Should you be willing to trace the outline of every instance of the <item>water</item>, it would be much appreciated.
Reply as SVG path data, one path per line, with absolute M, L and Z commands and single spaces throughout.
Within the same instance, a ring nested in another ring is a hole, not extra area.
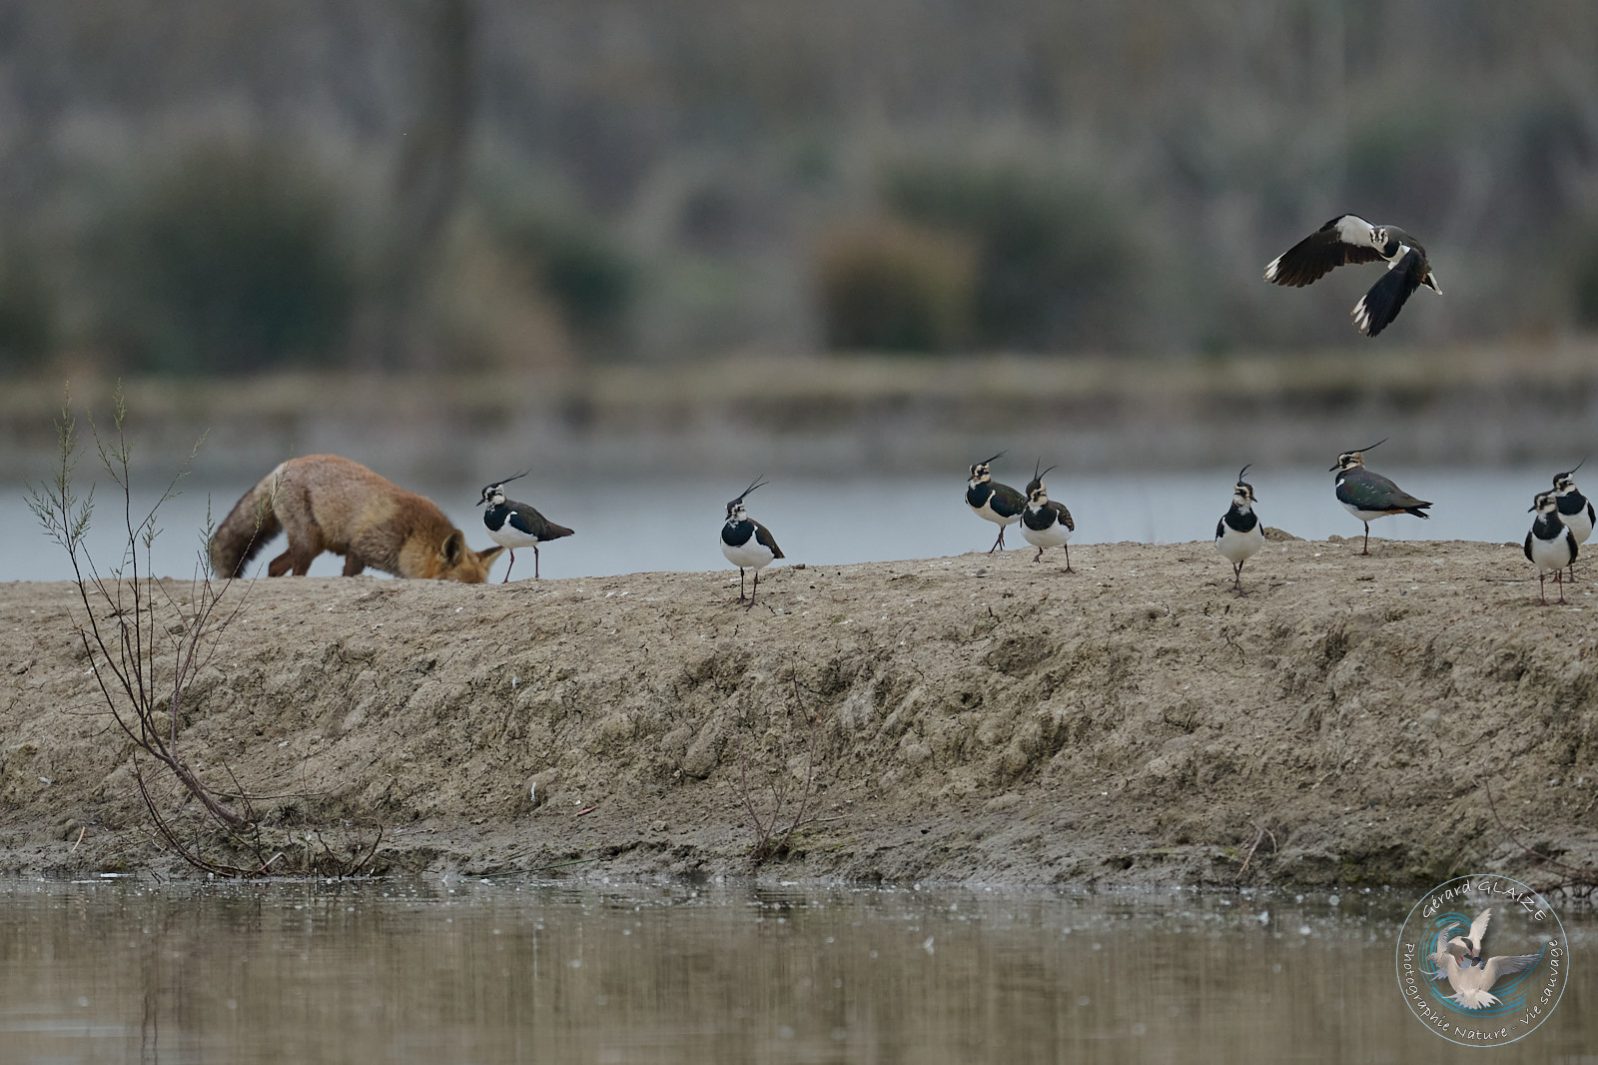
M 792 563 L 835 564 L 944 556 L 989 548 L 997 530 L 964 508 L 962 474 L 881 481 L 832 481 L 780 477 L 747 500 L 752 514 L 771 528 Z M 657 570 L 697 571 L 726 568 L 716 543 L 727 499 L 742 486 L 722 479 L 609 480 L 543 485 L 525 481 L 528 499 L 552 520 L 575 528 L 578 534 L 543 548 L 543 573 L 551 577 L 598 576 Z M 1228 504 L 1236 469 L 1199 472 L 1050 477 L 1050 487 L 1071 509 L 1079 525 L 1072 546 L 1115 541 L 1172 542 L 1209 539 Z M 1521 543 L 1532 521 L 1526 512 L 1534 492 L 1548 488 L 1552 471 L 1541 467 L 1497 470 L 1466 468 L 1418 470 L 1384 468 L 1401 486 L 1435 502 L 1432 519 L 1384 518 L 1373 525 L 1374 536 L 1397 539 L 1453 539 Z M 1264 521 L 1306 539 L 1360 535 L 1363 527 L 1332 498 L 1332 475 L 1323 469 L 1261 469 L 1250 471 Z M 46 539 L 25 503 L 23 485 L 0 485 L 0 580 L 51 580 L 71 577 L 64 554 Z M 209 497 L 218 521 L 245 489 L 245 485 L 192 485 L 162 508 L 154 568 L 159 575 L 192 575 Z M 476 486 L 421 485 L 478 547 L 490 546 L 475 500 Z M 116 537 L 120 501 L 102 493 L 90 547 L 101 564 L 115 560 L 126 539 Z M 338 575 L 342 561 L 326 554 L 312 567 L 312 575 Z M 513 577 L 533 576 L 529 551 L 519 552 Z M 1030 551 L 1014 526 L 1006 544 Z M 1505 568 L 1523 566 L 1517 552 L 1505 550 Z M 260 556 L 261 564 L 281 550 L 281 538 Z M 154 499 L 141 495 L 137 502 L 146 510 Z
M 1442 1060 L 1460 1055 L 1405 1014 L 1393 969 L 1394 935 L 1408 901 L 1380 893 L 1342 897 L 1146 895 L 1081 896 L 870 890 L 820 892 L 674 886 L 578 890 L 503 883 L 304 885 L 205 888 L 104 883 L 0 883 L 0 1057 L 8 1063 L 507 1062 L 689 1063 L 886 1062 L 946 1063 L 1060 1061 L 1402 1062 Z M 1574 943 L 1572 984 L 1551 1020 L 1496 1061 L 1585 1062 L 1598 1040 L 1598 992 L 1584 968 L 1598 922 L 1566 906 L 1563 919 Z

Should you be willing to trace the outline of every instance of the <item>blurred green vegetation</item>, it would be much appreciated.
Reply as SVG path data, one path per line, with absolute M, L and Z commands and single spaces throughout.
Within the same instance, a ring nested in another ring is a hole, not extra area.
M 803 8 L 712 0 L 517 3 L 513 0 L 356 0 L 309 10 L 295 0 L 216 5 L 139 0 L 113 6 L 0 2 L 0 370 L 79 364 L 185 374 L 301 367 L 559 366 L 589 359 L 689 360 L 748 350 L 1208 354 L 1250 349 L 1291 353 L 1352 341 L 1346 313 L 1374 271 L 1340 271 L 1307 292 L 1265 286 L 1261 266 L 1325 219 L 1349 210 L 1406 227 L 1427 243 L 1448 296 L 1414 305 L 1393 327 L 1393 344 L 1484 342 L 1598 327 L 1598 232 L 1589 221 L 1598 170 L 1598 6 L 1557 2 L 1210 0 L 1184 5 L 890 0 Z
M 277 152 L 260 147 L 241 149 L 212 145 L 189 152 L 146 181 L 136 181 L 109 208 L 94 234 L 94 253 L 87 257 L 85 285 L 96 297 L 96 313 L 90 326 L 91 343 L 121 351 L 130 369 L 161 372 L 250 371 L 275 366 L 322 362 L 341 353 L 349 332 L 358 277 L 341 235 L 339 199 L 326 179 Z
M 623 340 L 640 282 L 640 264 L 603 222 L 580 207 L 540 208 L 536 205 L 498 214 L 492 225 L 496 240 L 527 270 L 532 280 L 558 307 L 567 327 L 583 340 L 613 344 Z
M 1116 319 L 1130 303 L 1123 294 L 1134 286 L 1139 256 L 1136 204 L 1081 176 L 1029 169 L 1022 165 L 980 165 L 934 160 L 890 167 L 883 182 L 883 196 L 891 210 L 921 225 L 959 236 L 976 248 L 971 338 L 978 347 L 1026 351 L 1072 350 L 1088 346 L 1121 347 L 1133 333 Z
M 55 347 L 57 339 L 58 296 L 44 274 L 44 257 L 27 245 L 15 242 L 9 245 L 0 245 L 0 365 L 32 367 L 42 364 Z
M 816 283 L 826 346 L 832 349 L 921 353 L 944 353 L 957 350 L 970 341 L 973 331 L 978 255 L 969 241 L 953 238 L 947 233 L 893 221 L 877 220 L 837 227 L 823 237 L 816 255 Z

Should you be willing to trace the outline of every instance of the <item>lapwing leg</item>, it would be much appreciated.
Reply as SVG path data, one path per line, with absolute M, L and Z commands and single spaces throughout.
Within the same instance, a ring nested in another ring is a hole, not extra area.
M 1541 602 L 1544 606 L 1548 605 L 1546 598 L 1544 585 L 1545 581 L 1544 573 L 1539 569 L 1538 575 L 1539 579 L 1539 593 Z
M 533 548 L 535 555 L 535 580 L 540 579 L 540 558 L 538 545 L 534 543 Z
M 1566 602 L 1563 591 L 1563 580 L 1564 574 L 1562 569 L 1556 571 L 1556 584 L 1559 596 L 1558 603 L 1565 606 Z
M 1036 563 L 1041 561 L 1043 554 L 1043 548 L 1039 547 L 1033 561 Z
M 991 555 L 1003 545 L 1004 533 L 1004 527 L 1000 525 L 999 533 L 994 544 L 987 553 Z
M 1242 567 L 1242 563 L 1234 563 L 1234 590 L 1240 593 L 1242 592 L 1240 577 Z
M 514 549 L 508 549 L 509 553 L 509 562 L 504 576 L 501 583 L 507 583 L 512 569 L 514 565 Z
M 1066 573 L 1073 573 L 1074 571 L 1071 566 L 1069 555 L 1069 545 L 1064 543 L 1063 548 L 1065 553 L 1067 564 Z
M 748 603 L 745 609 L 751 609 L 755 604 L 755 600 L 758 590 L 759 570 L 757 569 L 755 573 Z
M 1362 555 L 1368 555 L 1369 526 L 1368 522 L 1364 522 L 1364 545 L 1362 551 Z
M 738 602 L 745 602 L 745 577 L 744 568 L 740 566 L 740 594 Z

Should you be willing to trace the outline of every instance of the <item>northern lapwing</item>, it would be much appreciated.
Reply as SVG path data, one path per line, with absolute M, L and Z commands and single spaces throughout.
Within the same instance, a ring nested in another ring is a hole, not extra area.
M 1400 489 L 1390 479 L 1365 469 L 1363 453 L 1387 442 L 1385 438 L 1375 444 L 1356 450 L 1342 453 L 1331 470 L 1336 473 L 1335 484 L 1336 498 L 1347 510 L 1364 523 L 1364 543 L 1361 555 L 1368 555 L 1369 522 L 1381 517 L 1408 513 L 1423 519 L 1430 517 L 1425 511 L 1432 503 L 1418 499 Z
M 754 582 L 747 601 L 748 608 L 752 608 L 758 588 L 759 571 L 774 561 L 785 557 L 770 530 L 750 517 L 744 505 L 744 498 L 750 493 L 767 483 L 758 477 L 738 497 L 727 503 L 725 521 L 720 534 L 721 549 L 725 557 L 740 569 L 740 591 L 739 602 L 744 602 L 744 572 L 746 568 L 755 570 Z
M 1593 503 L 1584 496 L 1576 486 L 1573 475 L 1584 464 L 1585 459 L 1570 471 L 1553 475 L 1553 486 L 1559 502 L 1558 510 L 1560 518 L 1569 529 L 1578 545 L 1585 543 L 1592 533 L 1595 522 L 1595 509 Z M 1573 564 L 1569 575 L 1573 578 Z
M 1217 524 L 1215 538 L 1216 549 L 1234 566 L 1234 590 L 1239 594 L 1244 594 L 1240 577 L 1243 564 L 1264 546 L 1265 540 L 1262 524 L 1253 509 L 1256 499 L 1252 485 L 1242 479 L 1252 464 L 1241 469 L 1237 478 L 1230 507 Z
M 991 480 L 990 463 L 1003 455 L 1003 451 L 970 467 L 970 475 L 965 497 L 967 504 L 978 516 L 999 525 L 999 534 L 989 554 L 1004 546 L 1005 527 L 1020 520 L 1027 505 L 1026 496 L 1010 487 Z
M 1562 587 L 1565 567 L 1570 566 L 1578 556 L 1578 544 L 1571 529 L 1561 519 L 1557 496 L 1552 492 L 1543 492 L 1536 495 L 1530 511 L 1536 512 L 1537 516 L 1524 542 L 1524 554 L 1538 569 L 1540 602 L 1547 605 L 1544 588 L 1545 574 L 1549 571 L 1555 572 L 1560 604 L 1566 603 Z
M 1374 338 L 1395 319 L 1410 296 L 1422 284 L 1441 294 L 1424 249 L 1414 237 L 1396 226 L 1374 225 L 1355 215 L 1346 214 L 1333 219 L 1266 265 L 1264 279 L 1274 284 L 1296 287 L 1308 286 L 1338 266 L 1386 261 L 1389 269 L 1357 303 L 1350 314 L 1360 332 Z
M 1027 486 L 1027 501 L 1021 521 L 1023 537 L 1038 549 L 1033 561 L 1041 561 L 1045 548 L 1057 546 L 1064 547 L 1067 565 L 1065 573 L 1075 573 L 1070 564 L 1068 542 L 1075 528 L 1075 522 L 1064 503 L 1050 500 L 1042 478 L 1055 467 L 1040 472 L 1035 465 L 1035 474 Z
M 538 544 L 573 535 L 574 530 L 549 521 L 537 510 L 528 504 L 506 498 L 504 485 L 527 475 L 528 470 L 482 488 L 479 504 L 485 506 L 484 523 L 491 539 L 508 549 L 510 560 L 502 583 L 507 582 L 514 563 L 514 550 L 518 547 L 532 547 L 535 554 L 535 580 L 541 576 Z

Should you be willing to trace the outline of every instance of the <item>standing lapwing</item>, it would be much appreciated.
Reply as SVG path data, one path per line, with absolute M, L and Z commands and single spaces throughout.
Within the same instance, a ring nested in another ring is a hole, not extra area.
M 1562 586 L 1565 567 L 1570 566 L 1578 556 L 1578 544 L 1571 529 L 1561 520 L 1557 496 L 1552 492 L 1537 493 L 1530 509 L 1538 514 L 1524 542 L 1524 555 L 1537 567 L 1539 580 L 1539 594 L 1543 605 L 1547 605 L 1544 586 L 1546 572 L 1554 571 L 1559 589 L 1559 604 L 1565 604 Z
M 1585 459 L 1575 469 L 1553 476 L 1553 486 L 1559 503 L 1558 510 L 1560 518 L 1569 529 L 1578 545 L 1585 543 L 1592 533 L 1595 522 L 1594 504 L 1580 492 L 1572 476 L 1584 463 Z M 1573 564 L 1570 575 L 1573 580 Z
M 507 499 L 503 485 L 527 475 L 527 470 L 514 476 L 482 488 L 479 504 L 485 506 L 484 523 L 492 540 L 509 549 L 510 561 L 502 583 L 507 582 L 514 563 L 514 550 L 518 547 L 532 547 L 535 554 L 535 580 L 540 577 L 539 543 L 573 535 L 574 530 L 549 521 L 536 509 L 525 503 Z
M 1306 287 L 1338 266 L 1386 261 L 1389 269 L 1354 307 L 1351 315 L 1360 332 L 1373 338 L 1395 319 L 1409 297 L 1423 284 L 1441 295 L 1425 251 L 1413 236 L 1394 226 L 1376 226 L 1355 215 L 1346 214 L 1333 219 L 1267 265 L 1263 279 L 1281 286 Z
M 1374 444 L 1357 450 L 1342 453 L 1331 470 L 1336 473 L 1335 486 L 1336 499 L 1365 524 L 1363 555 L 1368 555 L 1369 522 L 1380 517 L 1407 513 L 1423 519 L 1430 517 L 1425 511 L 1432 503 L 1417 499 L 1397 487 L 1391 480 L 1364 468 L 1364 453 L 1386 442 L 1386 438 Z
M 1064 503 L 1050 500 L 1042 478 L 1055 467 L 1039 472 L 1035 465 L 1035 474 L 1027 486 L 1027 502 L 1022 518 L 1022 533 L 1027 542 L 1039 548 L 1033 562 L 1041 561 L 1045 548 L 1059 546 L 1064 548 L 1067 565 L 1065 573 L 1075 573 L 1070 564 L 1068 542 L 1075 528 L 1074 520 Z
M 769 529 L 749 516 L 744 505 L 744 497 L 766 483 L 758 477 L 738 497 L 727 503 L 725 520 L 720 536 L 721 549 L 725 557 L 740 569 L 740 591 L 739 602 L 744 602 L 744 569 L 755 570 L 754 582 L 747 603 L 750 608 L 754 605 L 760 570 L 774 561 L 785 557 Z
M 968 506 L 979 516 L 999 525 L 999 534 L 989 554 L 1004 546 L 1004 528 L 1020 519 L 1027 505 L 1026 497 L 1011 487 L 992 481 L 989 464 L 1003 455 L 1002 451 L 988 459 L 971 466 L 965 498 Z
M 1256 499 L 1252 485 L 1242 480 L 1250 464 L 1240 470 L 1234 489 L 1231 506 L 1218 523 L 1215 534 L 1215 543 L 1218 551 L 1234 566 L 1234 589 L 1239 595 L 1244 594 L 1240 577 L 1244 563 L 1265 545 L 1263 527 L 1253 509 Z

